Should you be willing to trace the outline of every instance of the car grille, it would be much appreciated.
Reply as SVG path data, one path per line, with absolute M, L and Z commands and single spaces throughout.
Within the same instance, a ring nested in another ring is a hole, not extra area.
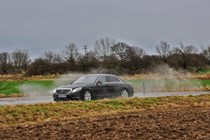
M 72 89 L 57 89 L 56 92 L 58 94 L 69 94 L 70 93 Z

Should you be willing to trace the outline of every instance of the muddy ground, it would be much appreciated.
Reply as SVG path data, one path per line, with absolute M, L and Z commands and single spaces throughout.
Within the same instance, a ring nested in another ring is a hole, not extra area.
M 60 121 L 51 121 L 43 123 L 32 125 L 23 125 L 19 126 L 7 127 L 0 128 L 0 139 L 22 139 L 20 140 L 29 139 L 94 139 L 121 139 L 147 139 L 145 140 L 152 139 L 199 139 L 203 140 L 210 139 L 210 107 L 175 107 L 177 108 L 171 107 L 173 108 L 161 109 L 152 109 L 141 111 L 136 110 L 136 111 L 120 113 L 113 115 L 99 116 L 92 118 L 84 119 L 80 119 Z

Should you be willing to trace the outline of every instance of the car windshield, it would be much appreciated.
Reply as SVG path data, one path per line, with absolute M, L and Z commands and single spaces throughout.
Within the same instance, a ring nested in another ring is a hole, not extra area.
M 84 83 L 85 84 L 89 83 L 87 84 L 92 84 L 97 80 L 98 76 L 83 76 L 75 80 L 72 84 L 78 84 L 82 83 L 83 84 Z

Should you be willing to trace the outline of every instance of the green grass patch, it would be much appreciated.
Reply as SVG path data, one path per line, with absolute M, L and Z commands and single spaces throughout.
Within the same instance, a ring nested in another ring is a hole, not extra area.
M 49 88 L 53 87 L 54 81 L 52 80 L 41 80 L 39 81 L 0 81 L 0 94 L 8 95 L 21 93 L 21 85 L 26 85 L 39 86 L 47 88 Z
M 18 82 L 16 80 L 15 82 L 11 81 L 0 81 L 0 93 L 8 95 L 11 94 L 16 93 L 20 93 L 19 86 Z
M 36 85 L 45 87 L 49 88 L 53 86 L 54 82 L 53 80 L 42 80 L 38 81 L 34 80 L 35 81 L 25 81 L 21 84 L 32 85 Z
M 200 74 L 210 74 L 210 69 L 202 69 L 197 72 Z
M 210 86 L 210 80 L 201 80 L 201 84 L 204 86 Z

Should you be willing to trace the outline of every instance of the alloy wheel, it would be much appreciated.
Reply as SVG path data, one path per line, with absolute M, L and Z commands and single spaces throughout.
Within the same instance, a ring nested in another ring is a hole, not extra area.
M 126 98 L 128 97 L 128 91 L 125 89 L 124 88 L 121 92 L 121 97 Z
M 84 94 L 84 101 L 89 101 L 93 98 L 91 98 L 91 93 L 89 91 L 85 91 Z

